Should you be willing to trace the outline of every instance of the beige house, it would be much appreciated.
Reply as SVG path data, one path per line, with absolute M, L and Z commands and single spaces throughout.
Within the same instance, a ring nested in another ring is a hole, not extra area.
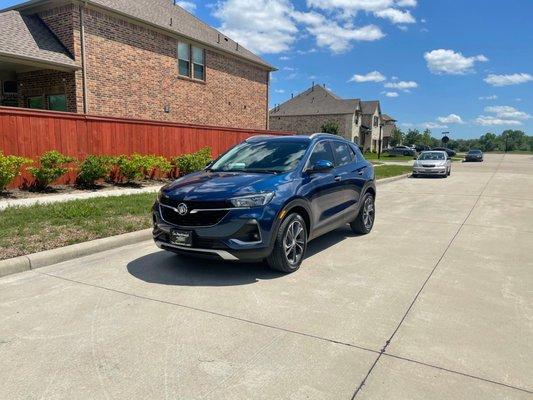
M 390 140 L 392 136 L 393 131 L 396 129 L 396 120 L 386 114 L 382 114 L 383 132 L 383 137 L 382 148 L 384 149 L 390 147 Z
M 380 138 L 384 133 L 384 126 L 379 101 L 362 101 L 358 99 L 343 99 L 321 85 L 315 85 L 282 104 L 271 109 L 269 115 L 269 128 L 275 130 L 282 130 L 293 131 L 299 134 L 309 134 L 323 131 L 322 126 L 328 122 L 336 122 L 339 127 L 339 135 L 357 144 L 365 151 L 377 151 Z

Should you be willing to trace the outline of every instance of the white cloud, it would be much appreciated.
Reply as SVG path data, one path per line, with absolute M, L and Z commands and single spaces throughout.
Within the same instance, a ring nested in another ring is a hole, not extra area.
M 349 23 L 341 25 L 335 20 L 328 19 L 322 14 L 315 12 L 293 12 L 292 15 L 295 20 L 305 25 L 308 32 L 312 34 L 315 38 L 318 46 L 327 48 L 336 53 L 341 53 L 350 49 L 353 41 L 374 41 L 383 38 L 385 35 L 380 28 L 374 25 L 368 25 L 361 27 L 355 27 Z
M 411 15 L 410 11 L 402 11 L 397 9 L 391 8 L 387 8 L 373 13 L 378 17 L 387 19 L 395 24 L 408 24 L 415 23 L 416 19 Z
M 488 106 L 484 108 L 485 112 L 494 114 L 499 118 L 506 119 L 525 120 L 533 117 L 525 112 L 520 111 L 513 107 L 509 106 Z
M 397 0 L 396 3 L 397 6 L 402 7 L 416 7 L 417 5 L 417 0 Z
M 286 61 L 290 59 L 290 57 L 286 56 L 282 56 L 278 58 L 282 61 Z
M 386 97 L 395 98 L 399 96 L 400 95 L 396 92 L 386 92 L 385 95 Z
M 350 82 L 381 82 L 386 80 L 386 78 L 384 75 L 377 71 L 373 71 L 363 75 L 356 74 L 351 77 L 349 81 Z
M 436 123 L 432 122 L 426 122 L 422 124 L 423 127 L 429 129 L 444 129 L 449 127 L 446 125 Z
M 516 74 L 500 75 L 490 74 L 483 80 L 487 83 L 494 86 L 501 86 L 516 85 L 528 82 L 533 81 L 533 76 L 527 73 L 514 73 Z
M 408 29 L 408 27 L 404 25 L 400 25 L 396 26 L 399 27 L 397 28 L 403 31 L 407 31 Z
M 216 4 L 214 15 L 222 22 L 220 30 L 236 41 L 252 51 L 260 53 L 279 53 L 289 50 L 296 39 L 298 29 L 291 16 L 293 9 L 292 4 L 287 0 L 225 0 Z
M 482 96 L 478 97 L 478 100 L 495 100 L 499 97 L 496 95 L 491 95 L 489 96 Z
M 177 1 L 176 4 L 177 5 L 183 8 L 189 12 L 192 13 L 196 8 L 196 4 L 190 1 Z
M 385 9 L 394 5 L 394 0 L 307 0 L 307 6 L 327 10 L 338 9 L 342 10 L 345 14 L 352 15 L 358 11 L 363 11 L 372 12 Z
M 430 71 L 435 74 L 444 74 L 459 75 L 474 72 L 473 66 L 477 62 L 485 62 L 489 59 L 483 55 L 479 55 L 470 57 L 464 57 L 461 53 L 446 49 L 438 49 L 425 53 L 424 56 Z
M 281 94 L 285 93 L 285 90 L 281 89 L 277 89 L 276 88 L 275 93 Z
M 494 126 L 498 125 L 513 126 L 522 125 L 521 121 L 515 120 L 510 120 L 502 119 L 497 117 L 480 115 L 475 121 L 478 125 L 487 126 Z
M 405 122 L 400 124 L 403 126 L 409 128 L 414 126 L 414 124 L 413 123 Z
M 392 89 L 395 89 L 407 91 L 407 90 L 417 88 L 418 86 L 417 82 L 411 81 L 401 81 L 397 82 L 388 82 L 384 84 L 384 87 Z
M 440 123 L 445 124 L 463 124 L 464 122 L 460 116 L 452 113 L 447 116 L 443 117 L 438 117 L 437 119 Z
M 283 67 L 282 69 L 285 71 L 295 71 L 298 69 L 291 67 Z

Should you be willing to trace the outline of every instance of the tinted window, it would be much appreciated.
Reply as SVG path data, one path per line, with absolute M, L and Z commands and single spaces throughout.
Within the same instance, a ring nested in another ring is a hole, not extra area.
M 330 161 L 333 165 L 335 162 L 331 147 L 328 142 L 324 141 L 318 143 L 314 148 L 313 152 L 311 155 L 309 162 L 309 167 L 321 160 Z
M 211 166 L 210 170 L 217 171 L 261 172 L 285 172 L 294 169 L 305 153 L 308 147 L 308 143 L 301 141 L 297 142 L 279 141 L 250 142 L 245 142 L 235 147 L 223 156 Z
M 337 166 L 342 166 L 352 162 L 353 160 L 353 152 L 350 150 L 348 145 L 344 143 L 338 142 L 333 142 L 333 148 L 337 162 Z

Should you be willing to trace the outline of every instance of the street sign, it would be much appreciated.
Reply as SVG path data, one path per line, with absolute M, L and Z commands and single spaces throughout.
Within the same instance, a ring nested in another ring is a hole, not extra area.
M 449 142 L 449 140 L 450 140 L 448 136 L 443 136 L 441 140 L 443 144 L 444 142 L 445 144 Z

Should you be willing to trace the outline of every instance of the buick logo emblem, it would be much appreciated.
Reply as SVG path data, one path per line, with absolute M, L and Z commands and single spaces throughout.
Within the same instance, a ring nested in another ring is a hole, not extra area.
M 177 212 L 182 216 L 187 214 L 188 210 L 187 205 L 183 203 L 180 203 L 177 207 Z

